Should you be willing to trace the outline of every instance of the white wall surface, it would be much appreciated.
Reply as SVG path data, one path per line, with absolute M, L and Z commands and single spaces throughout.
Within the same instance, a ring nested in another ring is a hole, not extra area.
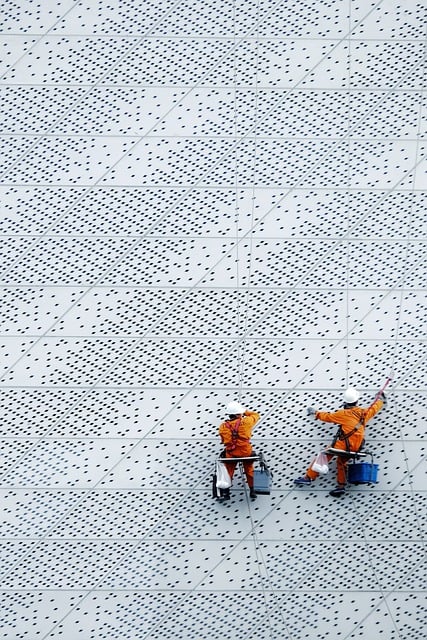
M 1 44 L 0 300 L 1 511 L 0 634 L 1 640 L 374 640 L 419 640 L 427 634 L 426 590 L 426 212 L 425 0 L 159 0 L 62 0 L 41 2 L 17 0 L 1 6 Z M 395 370 L 387 407 L 369 425 L 366 439 L 380 470 L 377 485 L 351 485 L 344 499 L 330 498 L 335 469 L 310 488 L 294 489 L 293 479 L 303 473 L 313 454 L 332 440 L 333 426 L 307 419 L 306 406 L 332 411 L 340 405 L 345 386 L 356 385 L 367 407 L 391 369 Z M 237 473 L 230 503 L 220 504 L 211 498 L 211 474 L 220 449 L 217 431 L 227 401 L 235 397 L 262 414 L 253 439 L 274 472 L 272 493 L 251 502 Z

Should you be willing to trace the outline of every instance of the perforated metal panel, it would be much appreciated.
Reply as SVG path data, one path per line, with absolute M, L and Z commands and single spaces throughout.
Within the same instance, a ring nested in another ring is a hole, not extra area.
M 1 468 L 0 639 L 5 640 L 351 640 L 418 640 L 427 634 L 426 591 L 426 209 L 425 0 L 204 0 L 111 0 L 53 0 L 38 2 L 5 2 L 1 12 L 0 229 L 0 348 Z M 315 453 L 331 441 L 334 429 L 306 417 L 306 406 L 329 410 L 339 407 L 346 385 L 359 387 L 366 407 L 392 367 L 395 373 L 387 407 L 368 425 L 367 445 L 380 469 L 377 485 L 351 485 L 343 499 L 330 498 L 336 467 L 309 488 L 295 488 L 293 480 L 302 474 Z M 241 473 L 236 474 L 230 503 L 220 504 L 211 498 L 211 475 L 220 447 L 216 431 L 231 397 L 262 413 L 253 441 L 274 472 L 272 492 L 251 503 Z

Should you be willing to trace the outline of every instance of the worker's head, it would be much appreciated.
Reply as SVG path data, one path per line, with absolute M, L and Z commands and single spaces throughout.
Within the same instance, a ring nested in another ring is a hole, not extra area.
M 232 401 L 227 404 L 226 408 L 226 412 L 229 416 L 230 418 L 234 418 L 242 415 L 245 411 L 245 409 L 239 402 L 235 401 Z
M 343 397 L 345 405 L 346 406 L 354 406 L 356 405 L 358 400 L 359 400 L 360 394 L 355 388 L 350 387 L 345 390 Z

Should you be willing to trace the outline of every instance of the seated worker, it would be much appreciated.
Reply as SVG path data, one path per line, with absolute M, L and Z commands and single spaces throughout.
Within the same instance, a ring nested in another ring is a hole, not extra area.
M 370 419 L 377 414 L 384 404 L 385 396 L 382 391 L 381 397 L 374 401 L 370 407 L 365 409 L 357 406 L 360 394 L 355 388 L 348 388 L 344 393 L 344 407 L 334 412 L 317 411 L 312 408 L 307 408 L 307 413 L 317 419 L 339 425 L 335 438 L 330 446 L 336 449 L 341 449 L 345 452 L 359 452 L 364 442 L 365 426 Z M 347 480 L 346 469 L 349 460 L 348 456 L 342 456 L 332 453 L 327 455 L 328 461 L 337 455 L 337 487 L 329 494 L 336 497 L 344 494 Z M 309 466 L 304 477 L 297 478 L 294 482 L 298 485 L 309 485 L 320 475 Z
M 260 420 L 260 416 L 257 412 L 246 410 L 239 402 L 233 401 L 226 405 L 226 412 L 228 415 L 228 420 L 222 423 L 219 428 L 219 434 L 222 442 L 225 446 L 225 457 L 230 459 L 234 458 L 247 457 L 253 455 L 253 450 L 250 440 L 254 425 Z M 246 478 L 250 491 L 250 495 L 251 499 L 256 499 L 256 494 L 254 490 L 254 461 L 243 461 L 243 465 Z M 232 479 L 237 463 L 226 461 L 226 466 L 231 479 Z M 230 490 L 226 488 L 223 492 L 223 499 L 226 500 L 230 499 Z

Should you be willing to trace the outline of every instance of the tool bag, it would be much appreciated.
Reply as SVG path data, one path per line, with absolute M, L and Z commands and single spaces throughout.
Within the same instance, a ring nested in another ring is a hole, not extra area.
M 261 494 L 268 495 L 271 493 L 272 479 L 273 474 L 268 467 L 265 461 L 262 453 L 260 453 L 258 457 L 259 459 L 260 469 L 254 469 L 254 490 L 257 494 Z
M 312 462 L 311 467 L 312 470 L 320 474 L 327 474 L 329 470 L 328 463 L 328 458 L 324 452 L 319 452 L 315 457 Z
M 217 460 L 215 464 L 215 471 L 212 476 L 212 497 L 215 499 L 221 497 L 221 490 L 228 489 L 231 487 L 231 481 L 226 465 L 221 461 Z
M 227 489 L 231 487 L 231 481 L 226 465 L 217 459 L 216 464 L 216 485 L 218 489 Z
M 271 493 L 272 478 L 271 474 L 268 469 L 254 469 L 254 491 L 258 494 L 263 494 L 267 495 Z

